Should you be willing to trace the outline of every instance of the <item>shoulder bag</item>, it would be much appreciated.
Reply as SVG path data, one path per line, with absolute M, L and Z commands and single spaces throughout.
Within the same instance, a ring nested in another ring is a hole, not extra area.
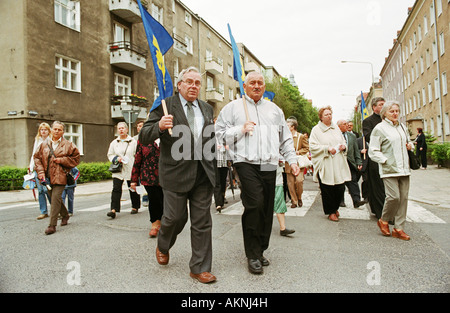
M 108 171 L 109 171 L 112 173 L 117 173 L 121 172 L 123 167 L 123 163 L 117 161 L 118 157 L 119 156 L 115 156 L 112 161 L 112 162 L 109 167 Z M 126 155 L 126 152 L 128 148 L 129 144 L 129 142 L 128 141 L 127 146 L 124 155 Z
M 416 170 L 420 168 L 420 163 L 417 157 L 412 150 L 407 150 L 409 161 L 409 165 L 412 170 Z M 405 133 L 406 138 L 408 138 L 408 135 L 405 129 L 404 129 L 402 124 L 400 124 Z
M 306 154 L 304 155 L 297 155 L 297 161 L 299 168 L 304 168 L 308 167 L 312 165 L 311 162 Z M 297 140 L 297 146 L 295 151 L 297 151 L 299 146 L 299 143 L 301 139 L 302 135 L 300 133 L 299 136 Z

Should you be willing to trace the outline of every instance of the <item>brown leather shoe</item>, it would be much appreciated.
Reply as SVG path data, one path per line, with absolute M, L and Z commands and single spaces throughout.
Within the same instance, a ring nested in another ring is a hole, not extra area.
M 169 253 L 165 254 L 164 254 L 161 252 L 160 252 L 158 247 L 156 247 L 156 256 L 157 262 L 161 265 L 167 265 L 169 261 Z
M 377 224 L 381 231 L 384 237 L 385 236 L 390 236 L 389 224 L 388 223 L 384 223 L 380 218 L 377 222 Z
M 330 214 L 328 218 L 330 220 L 336 222 L 340 221 L 339 220 L 336 214 L 332 213 L 334 214 Z
M 54 226 L 47 226 L 49 227 L 45 230 L 45 234 L 48 235 L 52 234 L 56 232 L 56 227 Z
M 216 277 L 212 274 L 208 272 L 204 272 L 199 274 L 193 274 L 191 271 L 190 276 L 195 279 L 196 279 L 200 282 L 205 284 L 210 283 L 216 281 Z
M 61 222 L 61 226 L 66 226 L 68 223 L 68 221 L 70 217 L 68 214 L 67 216 L 62 218 Z
M 410 241 L 410 236 L 406 234 L 403 230 L 398 230 L 394 228 L 392 232 L 392 235 L 393 237 L 408 241 L 409 239 Z
M 296 208 L 297 206 L 297 204 L 293 204 L 292 203 L 291 208 Z

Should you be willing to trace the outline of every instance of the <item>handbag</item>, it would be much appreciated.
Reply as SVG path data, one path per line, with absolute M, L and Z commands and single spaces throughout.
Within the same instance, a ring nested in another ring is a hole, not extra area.
M 418 158 L 414 153 L 412 150 L 407 150 L 409 161 L 409 165 L 412 170 L 416 170 L 420 168 L 420 163 Z M 405 129 L 404 130 L 402 123 L 401 126 L 405 133 L 406 137 L 407 139 L 408 137 L 408 136 Z
M 109 167 L 108 170 L 109 171 L 112 173 L 117 173 L 121 172 L 123 167 L 123 163 L 117 161 L 118 157 L 119 156 L 115 156 L 112 161 L 112 162 Z M 129 141 L 125 150 L 124 156 L 125 155 L 127 150 L 129 145 Z
M 310 167 L 312 164 L 307 155 L 297 155 L 297 161 L 299 168 L 303 168 Z M 300 135 L 297 141 L 297 143 L 296 152 L 298 149 L 299 143 L 302 135 Z

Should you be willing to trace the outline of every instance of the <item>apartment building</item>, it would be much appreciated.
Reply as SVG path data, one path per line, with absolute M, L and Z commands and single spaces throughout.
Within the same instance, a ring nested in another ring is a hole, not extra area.
M 402 77 L 403 101 L 402 107 L 409 130 L 413 139 L 417 134 L 417 127 L 422 128 L 437 137 L 441 141 L 450 141 L 450 121 L 449 117 L 450 109 L 448 90 L 448 75 L 450 67 L 450 58 L 449 54 L 450 44 L 449 28 L 450 18 L 450 0 L 417 0 L 412 8 L 408 8 L 408 16 L 397 38 L 397 43 L 393 47 L 400 46 L 395 51 L 400 50 Z M 400 96 L 394 92 L 399 83 L 397 79 L 389 80 L 392 76 L 390 69 L 397 67 L 398 61 L 398 56 L 391 56 L 395 50 L 392 50 L 382 71 L 384 94 L 388 100 Z
M 115 136 L 115 125 L 120 121 L 126 121 L 131 127 L 137 119 L 145 119 L 152 104 L 159 95 L 146 37 L 136 0 L 103 0 L 99 1 L 69 0 L 2 0 L 0 4 L 1 36 L 0 82 L 0 129 L 7 140 L 2 140 L 0 166 L 7 165 L 23 167 L 28 166 L 38 126 L 41 122 L 52 122 L 58 119 L 66 124 L 65 137 L 77 145 L 85 162 L 106 161 L 106 154 L 109 144 Z M 200 97 L 209 103 L 217 116 L 222 107 L 238 95 L 239 87 L 233 76 L 233 57 L 231 44 L 202 18 L 193 12 L 179 0 L 140 0 L 153 17 L 159 21 L 174 38 L 174 45 L 164 57 L 165 63 L 174 84 L 181 70 L 189 66 L 195 66 L 202 72 L 202 89 Z M 248 65 L 257 64 L 254 68 L 246 67 L 246 71 L 265 69 L 264 65 L 242 44 L 241 52 Z M 136 130 L 132 127 L 129 134 L 134 135 Z

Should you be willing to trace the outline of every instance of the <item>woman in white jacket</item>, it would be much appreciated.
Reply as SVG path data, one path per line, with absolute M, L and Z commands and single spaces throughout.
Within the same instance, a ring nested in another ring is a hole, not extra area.
M 344 195 L 345 189 L 345 182 L 351 180 L 351 175 L 346 156 L 346 143 L 341 131 L 332 121 L 332 110 L 330 106 L 322 108 L 318 111 L 320 122 L 312 129 L 309 143 L 314 171 L 313 181 L 319 181 L 324 212 L 331 221 L 338 221 L 339 213 L 338 211 L 340 202 Z
M 379 171 L 385 187 L 385 200 L 381 218 L 379 219 L 377 223 L 383 235 L 387 237 L 391 235 L 388 222 L 394 219 L 395 224 L 392 232 L 392 236 L 404 240 L 408 240 L 411 238 L 403 231 L 406 219 L 410 177 L 410 171 L 408 154 L 407 150 L 411 150 L 413 146 L 407 134 L 407 128 L 398 121 L 400 110 L 400 106 L 398 102 L 394 101 L 388 101 L 384 105 L 380 113 L 383 121 L 376 126 L 372 131 L 369 149 L 369 157 L 374 161 L 380 164 Z
M 134 157 L 136 150 L 137 143 L 135 139 L 128 135 L 128 128 L 127 124 L 123 122 L 119 122 L 117 125 L 117 131 L 119 136 L 111 142 L 107 155 L 109 161 L 122 163 L 122 168 L 121 172 L 115 173 L 112 174 L 113 180 L 113 188 L 111 198 L 111 211 L 107 213 L 107 217 L 116 218 L 116 213 L 120 212 L 120 201 L 122 194 L 122 189 L 123 181 L 126 180 L 129 188 L 131 184 L 131 174 L 134 162 Z M 132 209 L 131 213 L 133 214 L 137 213 L 140 206 L 140 196 L 135 192 L 129 190 L 132 205 Z

